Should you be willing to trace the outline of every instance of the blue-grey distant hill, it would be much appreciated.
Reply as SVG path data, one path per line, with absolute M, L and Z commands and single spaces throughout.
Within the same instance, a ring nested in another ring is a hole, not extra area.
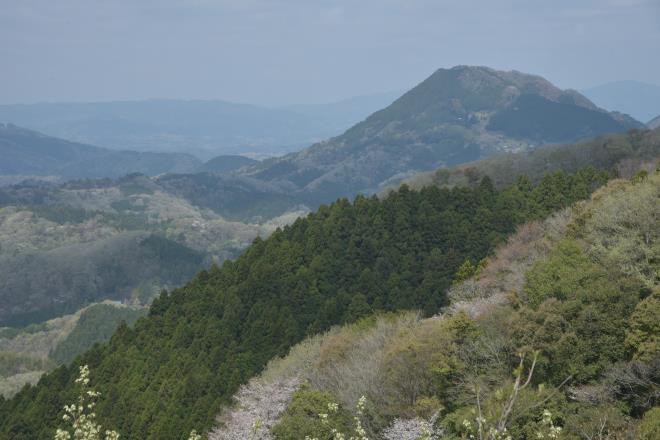
M 201 165 L 200 161 L 191 155 L 176 153 L 161 153 L 126 151 L 117 151 L 69 141 L 49 136 L 10 124 L 0 124 L 0 176 L 20 175 L 25 176 L 54 176 L 66 179 L 77 178 L 91 178 L 118 177 L 137 172 L 152 176 L 164 173 L 182 173 L 194 171 Z
M 201 172 L 205 172 L 219 174 L 225 174 L 239 169 L 246 166 L 258 164 L 258 161 L 247 157 L 236 155 L 220 155 L 206 162 L 197 169 Z
M 112 149 L 126 150 L 191 153 L 206 160 L 221 154 L 247 154 L 273 156 L 296 150 L 321 140 L 337 135 L 374 112 L 388 105 L 398 97 L 400 93 L 385 93 L 358 97 L 330 104 L 306 105 L 271 108 L 213 100 L 158 100 L 91 103 L 48 103 L 24 105 L 0 105 L 0 121 L 8 122 L 53 136 Z
M 608 83 L 603 85 L 584 90 L 583 93 L 598 106 L 609 110 L 622 112 L 628 114 L 641 121 L 648 121 L 660 114 L 660 86 L 636 81 L 627 80 Z
M 660 128 L 660 115 L 651 120 L 647 123 L 647 126 L 652 129 L 656 129 Z

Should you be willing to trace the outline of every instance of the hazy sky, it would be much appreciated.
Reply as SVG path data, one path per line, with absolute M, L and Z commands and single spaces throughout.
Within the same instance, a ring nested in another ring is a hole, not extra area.
M 540 74 L 562 87 L 582 88 L 628 78 L 660 85 L 660 0 L 41 0 L 0 0 L 0 103 L 24 103 L 46 101 L 98 101 L 151 98 L 219 99 L 268 105 L 330 101 L 361 94 L 408 89 L 438 69 L 459 64 L 476 64 Z

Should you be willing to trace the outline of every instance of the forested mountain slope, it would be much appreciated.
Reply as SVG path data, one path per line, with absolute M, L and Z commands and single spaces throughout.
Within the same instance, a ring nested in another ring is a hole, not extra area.
M 211 173 L 222 174 L 237 170 L 242 167 L 250 165 L 254 165 L 258 163 L 258 161 L 243 156 L 231 155 L 221 155 L 213 158 L 206 162 L 198 168 L 198 171 Z
M 126 151 L 115 151 L 47 136 L 37 132 L 12 125 L 0 123 L 0 175 L 56 176 L 64 178 L 73 178 L 90 177 L 94 178 L 111 177 L 120 177 L 130 173 L 137 172 L 149 175 L 155 175 L 167 172 L 189 172 L 195 170 L 200 164 L 199 160 L 189 155 L 180 153 L 157 153 Z
M 155 233 L 204 255 L 221 259 L 235 255 L 261 230 L 266 233 L 272 228 L 267 224 L 260 226 L 223 220 L 227 218 L 262 225 L 267 219 L 283 214 L 287 216 L 272 222 L 277 225 L 305 212 L 306 208 L 294 197 L 280 193 L 277 187 L 244 177 L 229 177 L 202 173 L 166 175 L 150 179 L 143 176 L 131 176 L 115 181 L 84 181 L 65 184 L 26 184 L 0 189 L 1 222 L 0 229 L 5 290 L 12 300 L 5 303 L 5 316 L 10 306 L 18 320 L 14 324 L 33 322 L 65 312 L 72 312 L 85 303 L 106 298 L 127 298 L 133 296 L 135 289 L 152 292 L 159 285 L 171 285 L 170 271 L 148 275 L 148 279 L 136 272 L 130 277 L 125 269 L 134 267 L 131 255 L 143 257 L 144 274 L 149 272 L 154 255 L 140 251 L 139 244 L 146 234 Z M 417 177 L 408 183 L 414 188 L 431 183 L 439 185 L 476 185 L 485 174 L 491 176 L 496 188 L 512 184 L 519 174 L 526 174 L 535 183 L 546 173 L 561 169 L 572 171 L 589 164 L 599 169 L 615 170 L 624 175 L 639 163 L 657 156 L 660 152 L 660 133 L 656 131 L 632 131 L 624 135 L 610 135 L 591 141 L 499 156 L 455 168 Z M 32 301 L 32 311 L 55 305 L 42 300 L 57 298 L 58 306 L 48 315 L 22 315 L 28 311 L 19 304 L 47 280 L 50 293 Z M 51 267 L 42 277 L 23 276 L 37 267 Z M 117 280 L 117 273 L 124 273 L 125 286 L 108 285 L 104 280 Z M 201 267 L 198 259 L 177 282 L 181 282 Z M 85 257 L 85 262 L 58 257 L 74 252 Z M 68 302 L 77 292 L 86 297 L 85 301 Z M 122 253 L 127 257 L 122 260 L 110 256 Z
M 644 125 L 624 115 L 606 112 L 575 91 L 562 91 L 542 78 L 517 72 L 503 72 L 484 67 L 457 66 L 451 69 L 441 69 L 386 108 L 373 114 L 341 135 L 296 153 L 267 161 L 253 168 L 248 174 L 258 179 L 273 182 L 289 192 L 299 192 L 313 202 L 325 202 L 360 192 L 373 192 L 418 172 L 475 160 L 500 152 L 525 150 L 549 143 L 570 142 L 607 133 L 623 132 L 631 128 L 640 128 Z
M 652 168 L 627 181 L 615 180 L 597 191 L 591 199 L 541 221 L 524 225 L 480 267 L 463 265 L 460 280 L 449 290 L 450 306 L 442 315 L 424 319 L 413 313 L 374 316 L 308 339 L 292 348 L 286 357 L 272 361 L 261 376 L 254 379 L 235 396 L 235 406 L 223 412 L 219 426 L 209 437 L 213 440 L 249 438 L 257 425 L 256 439 L 279 440 L 304 437 L 331 438 L 332 427 L 352 432 L 354 409 L 361 396 L 367 397 L 367 409 L 362 418 L 369 438 L 388 440 L 418 440 L 426 432 L 448 440 L 469 437 L 481 422 L 484 432 L 492 428 L 517 440 L 540 438 L 549 429 L 544 419 L 561 428 L 559 439 L 655 439 L 660 430 L 658 381 L 660 377 L 660 232 L 660 173 Z M 530 387 L 520 389 L 506 418 L 503 414 L 513 390 L 515 374 L 528 373 L 535 358 Z M 519 353 L 526 353 L 522 372 L 510 374 L 520 365 Z M 328 403 L 339 403 L 336 412 L 328 411 Z M 319 414 L 331 414 L 325 423 Z M 497 425 L 503 419 L 506 434 Z
M 131 325 L 141 316 L 146 314 L 147 309 L 125 306 L 110 302 L 87 306 L 73 314 L 61 316 L 44 322 L 32 324 L 21 328 L 0 328 L 0 395 L 8 397 L 19 391 L 27 383 L 36 383 L 41 375 L 61 364 L 69 362 L 98 342 L 108 341 L 121 322 Z
M 285 354 L 290 347 L 308 335 L 322 331 L 334 325 L 350 322 L 377 311 L 420 309 L 428 316 L 447 304 L 446 290 L 465 261 L 479 262 L 520 223 L 542 217 L 587 196 L 609 176 L 589 168 L 571 176 L 559 172 L 548 176 L 535 187 L 526 179 L 497 192 L 488 178 L 472 188 L 441 189 L 433 186 L 416 192 L 403 187 L 385 199 L 358 197 L 352 204 L 343 199 L 273 234 L 267 241 L 258 239 L 236 260 L 200 273 L 189 284 L 155 300 L 146 319 L 138 321 L 134 329 L 120 328 L 108 344 L 93 349 L 67 367 L 62 367 L 43 377 L 37 386 L 26 389 L 10 400 L 0 403 L 0 432 L 6 439 L 50 439 L 59 420 L 61 407 L 76 398 L 73 386 L 79 364 L 88 364 L 94 373 L 94 384 L 104 397 L 96 408 L 103 425 L 117 430 L 128 438 L 185 438 L 191 429 L 210 429 L 217 411 L 228 402 L 239 386 L 260 371 L 269 359 Z
M 181 285 L 213 261 L 234 257 L 258 235 L 270 233 L 279 223 L 250 224 L 229 221 L 210 210 L 195 206 L 184 198 L 172 194 L 154 180 L 139 174 L 114 181 L 80 181 L 57 185 L 28 184 L 0 189 L 0 325 L 26 325 L 75 311 L 88 304 L 106 299 L 147 303 L 161 288 Z M 299 214 L 293 213 L 281 221 L 289 221 Z
M 653 162 L 660 154 L 660 129 L 657 130 L 632 130 L 624 134 L 607 135 L 595 139 L 572 144 L 549 146 L 525 152 L 503 154 L 451 168 L 442 168 L 431 172 L 419 174 L 405 182 L 413 188 L 418 188 L 428 185 L 450 186 L 457 185 L 474 185 L 484 176 L 489 176 L 498 188 L 514 183 L 518 175 L 525 174 L 536 183 L 547 173 L 559 170 L 574 172 L 585 166 L 592 166 L 598 169 L 611 170 L 624 177 L 630 177 L 644 162 Z

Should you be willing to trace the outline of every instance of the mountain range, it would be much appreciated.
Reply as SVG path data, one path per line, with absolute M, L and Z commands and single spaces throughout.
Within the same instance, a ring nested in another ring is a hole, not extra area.
M 374 193 L 420 172 L 476 160 L 498 153 L 529 150 L 548 144 L 569 142 L 645 126 L 624 114 L 604 111 L 576 91 L 559 89 L 543 78 L 514 71 L 506 72 L 483 67 L 458 66 L 450 69 L 441 69 L 388 106 L 376 112 L 338 136 L 285 156 L 258 162 L 235 156 L 221 156 L 203 164 L 192 156 L 178 153 L 146 153 L 109 150 L 56 139 L 10 125 L 0 128 L 0 146 L 6 160 L 0 168 L 0 175 L 52 175 L 64 178 L 97 177 L 118 177 L 135 171 L 148 175 L 183 174 L 197 182 L 219 179 L 193 175 L 202 172 L 222 174 L 223 192 L 196 191 L 199 197 L 214 198 L 227 207 L 234 198 L 243 199 L 252 190 L 273 196 L 271 202 L 263 206 L 276 208 L 252 212 L 253 216 L 280 215 L 297 203 L 313 208 L 341 197 L 351 197 L 359 193 Z M 165 125 L 185 123 L 178 118 L 184 107 L 188 112 L 185 124 L 199 132 L 216 117 L 216 104 L 193 102 L 184 105 L 153 102 L 130 108 L 135 116 L 142 110 Z M 345 108 L 359 108 L 355 102 L 331 107 L 293 109 L 302 112 L 334 115 L 341 114 Z M 390 96 L 370 99 L 369 105 L 375 105 Z M 215 128 L 221 133 L 230 122 L 230 118 Z M 252 118 L 251 110 L 240 117 Z M 255 195 L 254 200 L 265 200 Z
M 0 163 L 0 175 L 18 175 L 55 176 L 64 178 L 103 177 L 119 177 L 132 172 L 140 172 L 150 175 L 154 175 L 169 172 L 191 172 L 200 165 L 200 161 L 193 156 L 179 153 L 161 153 L 126 151 L 116 151 L 56 138 L 10 124 L 0 124 L 0 154 L 3 159 Z
M 75 142 L 95 145 L 115 150 L 125 150 L 188 153 L 205 160 L 221 154 L 252 154 L 256 156 L 273 156 L 296 150 L 312 143 L 338 134 L 375 111 L 385 107 L 398 97 L 400 93 L 384 93 L 357 97 L 329 104 L 300 105 L 272 108 L 221 101 L 192 101 L 170 100 L 126 101 L 102 103 L 52 103 L 21 105 L 0 105 L 0 120 Z

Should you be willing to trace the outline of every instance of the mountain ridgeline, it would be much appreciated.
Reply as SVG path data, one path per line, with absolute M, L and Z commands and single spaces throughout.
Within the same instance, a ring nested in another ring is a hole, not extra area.
M 342 135 L 281 158 L 265 161 L 246 172 L 253 177 L 280 185 L 286 191 L 299 194 L 313 204 L 361 192 L 371 193 L 408 177 L 415 173 L 476 160 L 496 153 L 526 150 L 550 143 L 565 143 L 609 133 L 623 132 L 632 128 L 642 128 L 643 124 L 625 115 L 604 111 L 575 91 L 562 91 L 542 78 L 517 72 L 504 72 L 482 67 L 459 66 L 451 69 L 441 69 L 387 107 L 351 128 Z
M 598 169 L 614 171 L 622 177 L 629 178 L 636 172 L 642 163 L 654 163 L 660 153 L 660 130 L 638 130 L 634 129 L 626 133 L 603 136 L 591 140 L 565 145 L 554 145 L 523 152 L 501 154 L 478 161 L 464 164 L 451 168 L 444 168 L 426 173 L 421 173 L 406 181 L 412 188 L 419 188 L 427 185 L 452 186 L 474 185 L 485 176 L 489 176 L 498 188 L 513 184 L 520 174 L 528 175 L 533 182 L 538 182 L 545 174 L 558 171 L 573 172 L 588 165 Z
M 3 159 L 0 163 L 0 175 L 49 176 L 55 176 L 64 178 L 101 177 L 120 177 L 133 172 L 139 172 L 149 175 L 155 175 L 167 172 L 187 172 L 195 170 L 200 164 L 199 160 L 190 155 L 179 153 L 158 153 L 127 151 L 115 151 L 47 136 L 40 133 L 10 124 L 0 124 L 0 155 Z
M 647 123 L 647 126 L 652 129 L 656 129 L 660 128 L 660 115 L 659 115 Z
M 166 173 L 200 173 L 225 174 L 249 165 L 256 165 L 258 161 L 246 157 L 234 155 L 225 155 L 217 156 L 204 163 L 189 154 L 179 153 L 142 152 L 122 150 L 118 151 L 70 141 L 49 136 L 10 124 L 0 124 L 0 155 L 4 158 L 0 165 L 0 177 L 9 178 L 13 176 L 17 182 L 34 178 L 41 180 L 48 177 L 52 180 L 67 180 L 85 178 L 118 178 L 128 174 L 137 173 L 154 176 Z
M 251 153 L 263 156 L 273 156 L 296 150 L 319 140 L 334 136 L 392 102 L 399 94 L 394 92 L 358 97 L 329 104 L 305 105 L 272 108 L 214 100 L 177 100 L 155 99 L 151 100 L 78 103 L 44 103 L 24 105 L 0 105 L 0 120 L 58 137 L 115 150 L 152 151 L 166 153 L 188 153 L 207 160 L 215 156 Z
M 152 304 L 148 317 L 138 321 L 133 329 L 121 326 L 108 344 L 94 347 L 69 366 L 61 367 L 43 377 L 38 385 L 24 389 L 13 399 L 0 402 L 0 434 L 13 440 L 50 438 L 60 419 L 61 406 L 75 398 L 74 382 L 79 364 L 88 364 L 94 373 L 94 384 L 104 397 L 96 407 L 99 419 L 128 438 L 159 439 L 184 439 L 192 429 L 210 429 L 221 406 L 227 405 L 239 386 L 261 370 L 271 357 L 284 355 L 290 347 L 308 335 L 323 331 L 334 325 L 351 322 L 377 311 L 421 309 L 426 316 L 435 313 L 448 303 L 445 292 L 466 260 L 476 265 L 523 222 L 542 218 L 554 211 L 586 197 L 609 178 L 610 174 L 587 168 L 571 176 L 558 171 L 545 177 L 536 186 L 523 176 L 515 184 L 498 191 L 487 177 L 474 187 L 439 188 L 431 186 L 415 192 L 404 186 L 383 200 L 358 196 L 352 204 L 344 198 L 278 231 L 266 240 L 257 239 L 238 259 L 200 273 L 184 287 L 162 295 Z
M 619 111 L 628 114 L 641 121 L 647 121 L 660 113 L 660 86 L 636 81 L 624 80 L 609 83 L 594 87 L 583 91 L 584 95 L 598 105 L 606 109 Z

